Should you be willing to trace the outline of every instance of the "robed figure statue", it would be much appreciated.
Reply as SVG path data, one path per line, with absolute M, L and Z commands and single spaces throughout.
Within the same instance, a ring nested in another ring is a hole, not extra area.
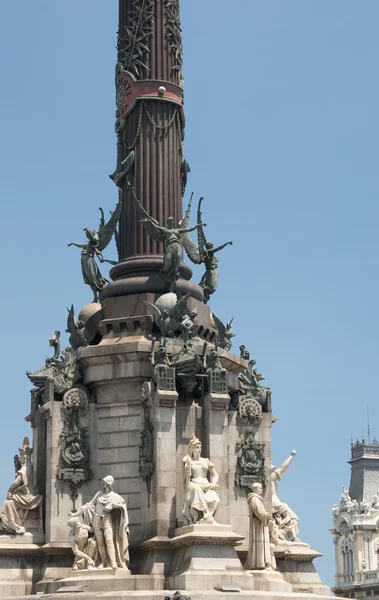
M 269 527 L 271 523 L 272 519 L 270 515 L 266 510 L 264 506 L 262 496 L 263 491 L 261 483 L 254 483 L 252 486 L 252 491 L 247 497 L 248 504 L 250 525 L 249 530 L 249 549 L 245 565 L 245 569 L 249 570 L 262 569 L 275 569 L 275 558 L 272 550 L 272 546 L 270 540 L 270 531 Z
M 20 462 L 17 466 L 16 477 L 8 490 L 7 498 L 4 502 L 0 509 L 0 531 L 13 534 L 25 534 L 25 530 L 24 523 L 28 515 L 29 511 L 35 510 L 40 507 L 42 500 L 42 495 L 38 494 L 33 484 L 32 450 L 29 445 L 29 438 L 25 437 L 21 448 L 19 448 L 19 458 Z
M 90 502 L 84 505 L 77 511 L 70 515 L 74 517 L 82 517 L 84 524 L 93 528 L 101 561 L 99 568 L 110 567 L 114 569 L 120 568 L 127 569 L 129 561 L 129 525 L 127 509 L 124 499 L 112 490 L 114 479 L 110 474 L 102 480 L 102 491 L 98 492 Z
M 211 524 L 215 523 L 214 515 L 220 503 L 220 500 L 215 490 L 218 486 L 218 475 L 213 464 L 209 459 L 201 457 L 201 443 L 199 439 L 193 435 L 190 441 L 188 455 L 183 458 L 185 470 L 185 495 L 183 513 L 189 524 L 194 524 L 198 523 Z M 210 479 L 207 478 L 209 473 Z

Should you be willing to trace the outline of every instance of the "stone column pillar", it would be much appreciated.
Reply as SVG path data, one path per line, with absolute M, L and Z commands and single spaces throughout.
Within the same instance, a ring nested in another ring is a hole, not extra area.
M 46 463 L 45 530 L 45 540 L 47 544 L 62 545 L 66 546 L 68 534 L 67 521 L 69 512 L 73 509 L 72 501 L 68 493 L 61 494 L 60 491 L 61 482 L 57 481 L 57 470 L 59 458 L 59 439 L 62 429 L 61 402 L 53 400 L 51 400 L 39 408 L 40 414 L 44 414 L 46 421 Z
M 153 439 L 153 450 L 154 472 L 149 483 L 146 479 L 146 485 L 151 487 L 151 494 L 141 513 L 142 519 L 144 524 L 142 534 L 145 540 L 142 544 L 142 548 L 146 551 L 141 555 L 139 568 L 142 573 L 149 573 L 157 575 L 165 575 L 165 566 L 171 563 L 172 550 L 168 546 L 169 537 L 173 537 L 176 524 L 176 429 L 176 403 L 178 396 L 177 391 L 161 390 L 154 390 L 152 382 L 145 382 L 142 387 L 142 396 L 147 395 L 148 406 L 151 414 L 150 418 L 154 428 L 152 433 Z
M 211 393 L 204 397 L 204 444 L 203 455 L 209 458 L 214 465 L 219 477 L 219 488 L 217 492 L 220 498 L 220 505 L 215 516 L 216 521 L 222 524 L 229 524 L 230 520 L 229 501 L 229 486 L 228 441 L 228 415 L 227 411 L 230 402 L 230 398 L 229 394 L 219 394 Z
M 173 217 L 177 225 L 182 215 L 182 176 L 181 172 L 183 152 L 184 116 L 182 105 L 182 47 L 179 8 L 179 0 L 119 0 L 118 65 L 116 71 L 116 130 L 118 138 L 117 173 L 123 170 L 122 162 L 132 150 L 135 155 L 134 164 L 128 176 L 143 206 L 149 214 L 161 224 L 165 224 L 169 216 Z M 138 255 L 143 256 L 162 254 L 164 248 L 152 239 L 137 222 L 134 201 L 125 178 L 120 184 L 124 193 L 124 204 L 120 221 L 120 234 L 119 261 Z M 122 274 L 119 268 L 115 272 L 117 280 Z

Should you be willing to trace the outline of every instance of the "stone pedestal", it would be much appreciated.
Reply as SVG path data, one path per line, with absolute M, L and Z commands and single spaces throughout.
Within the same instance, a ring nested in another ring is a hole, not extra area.
M 164 577 L 157 575 L 132 575 L 128 569 L 118 569 L 114 571 L 110 568 L 103 569 L 72 571 L 68 577 L 47 583 L 43 586 L 39 584 L 38 591 L 50 594 L 55 592 L 64 593 L 66 587 L 68 594 L 74 588 L 78 591 L 93 593 L 116 592 L 129 592 L 142 591 L 163 590 L 164 584 Z
M 299 593 L 310 593 L 327 595 L 331 596 L 331 591 L 329 587 L 323 584 L 313 564 L 314 559 L 322 556 L 321 553 L 311 549 L 309 544 L 298 542 L 280 543 L 274 550 L 278 569 L 282 574 L 285 580 L 292 585 L 293 591 Z
M 231 527 L 227 525 L 207 525 L 195 524 L 175 530 L 176 536 L 170 541 L 172 546 L 176 549 L 172 571 L 166 582 L 166 587 L 170 589 L 195 590 L 211 590 L 223 585 L 235 585 L 244 590 L 254 590 L 254 577 L 243 569 L 234 546 L 244 538 L 233 532 Z
M 254 584 L 255 590 L 263 591 L 268 592 L 284 592 L 291 593 L 293 590 L 292 586 L 286 581 L 281 573 L 277 571 L 265 569 L 259 570 L 251 570 L 247 571 L 254 577 Z

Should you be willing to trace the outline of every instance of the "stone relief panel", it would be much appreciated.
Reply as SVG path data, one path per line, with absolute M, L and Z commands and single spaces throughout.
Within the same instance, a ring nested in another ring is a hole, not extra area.
M 78 491 L 81 485 L 91 479 L 90 460 L 90 450 L 88 440 L 88 427 L 82 424 L 84 420 L 88 415 L 88 409 L 89 399 L 85 389 L 83 386 L 70 388 L 64 395 L 62 401 L 62 406 L 63 428 L 59 440 L 59 456 L 57 474 L 57 479 L 62 482 L 62 488 L 65 481 L 68 482 L 70 489 L 70 496 L 73 502 L 73 507 L 75 511 L 75 501 L 78 497 Z

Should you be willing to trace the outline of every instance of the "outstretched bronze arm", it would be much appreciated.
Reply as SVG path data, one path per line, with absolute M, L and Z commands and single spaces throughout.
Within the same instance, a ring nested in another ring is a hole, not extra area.
M 233 242 L 231 241 L 229 241 L 212 250 L 213 253 L 215 253 L 221 250 L 227 246 L 228 245 L 233 245 Z
M 84 244 L 80 244 L 71 242 L 67 244 L 68 247 L 73 246 L 80 248 L 82 248 L 88 245 L 86 243 Z
M 199 228 L 200 227 L 204 227 L 207 225 L 204 223 L 200 223 L 189 229 L 179 229 L 179 233 L 182 234 L 188 233 L 193 231 Z

